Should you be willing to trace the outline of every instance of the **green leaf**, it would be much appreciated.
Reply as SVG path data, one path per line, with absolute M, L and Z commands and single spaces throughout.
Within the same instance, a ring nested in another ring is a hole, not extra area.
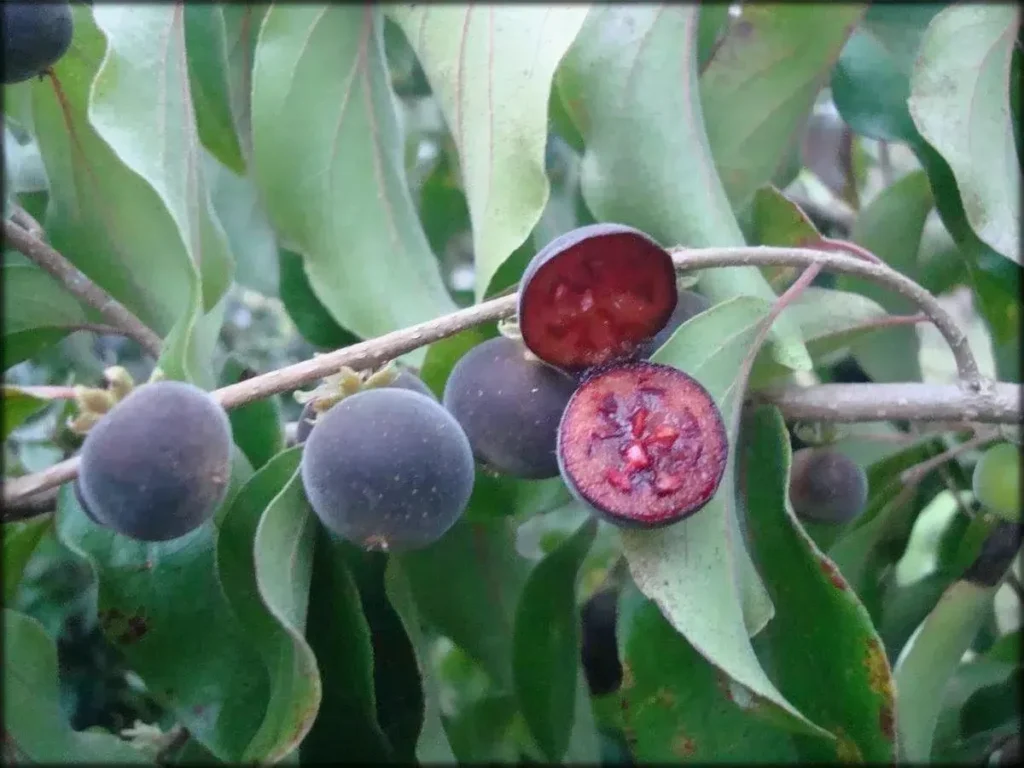
M 319 300 L 311 287 L 302 256 L 284 248 L 278 248 L 278 262 L 280 273 L 280 297 L 289 316 L 304 339 L 314 346 L 324 350 L 333 350 L 357 343 L 360 339 L 339 325 Z
M 477 300 L 483 298 L 498 267 L 529 236 L 548 198 L 549 188 L 544 162 L 548 122 L 547 111 L 554 73 L 588 13 L 588 6 L 481 8 L 438 5 L 402 5 L 389 7 L 388 13 L 404 31 L 425 72 L 458 149 L 463 182 L 471 216 L 475 259 Z
M 700 94 L 707 134 L 714 161 L 734 210 L 747 207 L 757 189 L 772 179 L 786 161 L 815 102 L 823 79 L 827 76 L 854 26 L 865 12 L 867 4 L 816 5 L 744 5 L 740 19 L 731 25 L 700 78 Z
M 40 516 L 23 521 L 4 523 L 2 528 L 3 538 L 3 561 L 2 565 L 3 583 L 3 597 L 5 605 L 13 605 L 15 600 L 24 570 L 44 533 L 49 529 L 52 519 L 48 516 Z
M 822 237 L 808 216 L 793 202 L 787 198 L 775 186 L 767 185 L 758 189 L 754 194 L 752 202 L 754 231 L 756 243 L 762 245 L 803 247 L 812 245 Z
M 388 762 L 394 759 L 390 745 L 378 721 L 374 685 L 374 657 L 369 625 L 364 615 L 356 582 L 347 564 L 342 543 L 334 539 L 325 528 L 317 527 L 310 589 L 306 637 L 315 654 L 322 682 L 322 700 L 311 730 L 300 746 L 300 763 L 327 763 L 339 760 L 357 763 Z
M 95 525 L 78 506 L 72 488 L 65 484 L 58 495 L 57 530 L 60 541 L 74 553 L 90 563 L 98 581 L 98 622 L 106 638 L 123 654 L 130 668 L 144 680 L 149 691 L 217 758 L 224 761 L 238 761 L 263 718 L 269 692 L 266 668 L 217 581 L 213 521 L 183 537 L 164 543 L 139 542 Z
M 913 68 L 908 106 L 917 131 L 948 161 L 957 182 L 968 221 L 981 240 L 1009 259 L 1021 263 L 1019 218 L 1021 173 L 1010 116 L 1010 90 L 1020 84 L 1010 84 L 1010 65 L 1020 17 L 1019 10 L 1013 5 L 988 7 L 958 4 L 940 12 L 928 26 Z
M 430 647 L 420 625 L 419 615 L 407 576 L 396 561 L 390 560 L 385 571 L 385 586 L 388 599 L 399 618 L 415 650 L 416 660 L 423 687 L 424 699 L 423 724 L 416 744 L 415 758 L 422 763 L 454 762 L 455 758 L 443 725 L 441 713 L 440 694 L 435 676 L 428 673 Z
M 418 609 L 425 622 L 450 639 L 484 667 L 497 689 L 511 693 L 511 666 L 514 617 L 519 595 L 529 570 L 529 563 L 517 554 L 509 521 L 502 518 L 486 522 L 459 521 L 437 543 L 425 549 L 393 555 L 406 574 Z
M 186 50 L 191 94 L 194 104 L 198 135 L 203 145 L 222 163 L 233 171 L 240 174 L 245 173 L 245 165 L 232 115 L 228 88 L 227 35 L 223 6 L 210 4 L 183 6 Z
M 700 71 L 703 72 L 710 63 L 718 47 L 725 41 L 731 21 L 728 4 L 707 4 L 700 7 L 697 35 L 697 57 Z
M 917 762 L 930 761 L 933 736 L 942 703 L 942 694 L 965 652 L 969 647 L 991 605 L 994 589 L 967 581 L 958 581 L 947 590 L 896 663 L 895 670 L 898 732 L 902 759 Z
M 913 278 L 917 272 L 917 256 L 925 223 L 934 203 L 927 176 L 922 172 L 912 172 L 884 190 L 859 215 L 851 236 L 853 241 L 871 251 L 892 268 Z M 882 382 L 920 381 L 922 375 L 918 358 L 920 346 L 916 329 L 912 326 L 898 326 L 864 338 L 853 345 L 854 356 L 872 379 Z M 838 281 L 839 287 L 872 299 L 892 314 L 913 314 L 919 310 L 913 302 L 889 289 L 861 279 L 843 275 Z
M 837 737 L 835 745 L 794 737 L 803 760 L 885 762 L 895 761 L 894 700 L 892 677 L 883 647 L 868 614 L 830 560 L 822 554 L 803 529 L 787 503 L 791 452 L 784 421 L 776 408 L 763 407 L 753 413 L 745 426 L 746 438 L 742 460 L 749 540 L 777 613 L 764 632 L 763 641 L 769 648 L 773 678 L 795 707 Z
M 228 411 L 234 443 L 240 448 L 253 468 L 258 470 L 280 452 L 284 447 L 284 431 L 281 416 L 279 399 L 277 395 L 254 401 Z M 229 355 L 221 372 L 221 386 L 227 386 L 251 377 L 256 374 L 249 369 L 234 355 Z
M 3 419 L 2 434 L 5 441 L 15 429 L 36 413 L 44 408 L 49 404 L 48 400 L 38 398 L 15 386 L 4 385 L 2 389 L 3 405 Z M 7 280 L 6 268 L 2 279 Z M 7 291 L 8 287 L 5 282 L 4 287 Z M 5 301 L 5 306 L 10 300 Z
M 740 246 L 745 243 L 712 160 L 700 106 L 696 53 L 699 6 L 594 6 L 558 71 L 558 86 L 569 114 L 587 141 L 582 170 L 582 192 L 588 206 L 598 220 L 619 222 L 641 229 L 666 246 L 680 244 L 693 247 Z M 775 296 L 757 268 L 742 267 L 725 270 L 704 270 L 700 276 L 701 291 L 716 303 L 744 294 L 771 301 Z M 773 352 L 779 362 L 796 370 L 810 369 L 811 363 L 795 328 L 784 320 L 772 326 Z
M 457 362 L 475 346 L 498 335 L 495 325 L 489 323 L 468 328 L 454 335 L 431 344 L 428 348 L 419 376 L 439 398 L 443 397 L 444 387 L 451 372 Z
M 384 57 L 378 8 L 334 5 L 319 7 L 272 7 L 265 16 L 255 54 L 252 105 L 255 180 L 282 245 L 302 255 L 312 290 L 337 323 L 366 339 L 436 317 L 454 309 L 422 229 L 406 183 L 402 139 Z
M 255 48 L 264 17 L 271 4 L 264 2 L 253 2 L 244 4 L 228 3 L 222 5 L 226 36 L 227 67 L 226 72 L 228 98 L 233 122 L 247 166 L 251 165 L 252 151 L 252 127 L 251 114 L 252 82 Z
M 72 730 L 61 709 L 58 685 L 58 660 L 55 645 L 38 620 L 6 608 L 3 612 L 3 642 L 4 646 L 3 687 L 8 702 L 17 705 L 4 707 L 5 754 L 9 746 L 22 758 L 16 762 L 49 763 L 66 763 L 70 762 L 136 764 L 151 762 L 146 755 L 113 734 L 97 731 L 79 732 Z
M 710 662 L 768 706 L 790 726 L 828 738 L 827 734 L 800 714 L 772 684 L 756 658 L 749 637 L 761 630 L 772 616 L 772 605 L 741 538 L 736 513 L 734 475 L 735 448 L 731 446 L 724 477 L 716 495 L 696 514 L 662 530 L 622 530 L 623 547 L 635 582 L 644 595 L 655 601 L 670 623 Z M 716 306 L 686 322 L 651 359 L 681 369 L 699 381 L 715 399 L 727 426 L 744 395 L 734 387 L 739 368 L 771 306 L 768 302 L 752 297 L 740 297 Z
M 697 649 L 674 631 L 653 602 L 642 600 L 627 622 L 620 620 L 624 673 L 623 685 L 617 697 L 620 702 L 624 729 L 634 759 L 641 763 L 709 762 L 714 761 L 792 763 L 797 757 L 789 734 L 754 716 L 741 705 L 750 703 L 740 692 L 734 699 L 730 683 Z
M 77 301 L 51 276 L 36 266 L 4 263 L 2 267 L 2 279 L 4 288 L 2 361 L 4 370 L 37 354 L 44 349 L 56 343 L 74 329 L 92 319 Z
M 514 625 L 513 676 L 518 703 L 531 735 L 547 759 L 557 763 L 566 753 L 574 720 L 580 637 L 579 618 L 577 613 L 576 586 L 580 568 L 597 532 L 597 521 L 592 517 L 583 523 L 571 537 L 537 564 L 529 574 L 519 599 Z
M 296 465 L 291 476 L 280 492 L 272 499 L 260 518 L 253 546 L 255 579 L 260 599 L 281 629 L 278 652 L 264 657 L 269 662 L 271 694 L 264 720 L 242 757 L 243 761 L 275 762 L 293 754 L 312 726 L 320 704 L 322 688 L 315 656 L 304 638 L 317 521 L 306 502 L 298 469 Z M 297 464 L 301 456 L 301 446 L 282 454 Z

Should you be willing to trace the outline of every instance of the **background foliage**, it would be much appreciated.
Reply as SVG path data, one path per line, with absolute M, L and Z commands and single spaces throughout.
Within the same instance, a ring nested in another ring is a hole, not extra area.
M 13 477 L 51 466 L 81 445 L 65 425 L 71 404 L 34 398 L 18 386 L 92 384 L 115 362 L 143 380 L 154 366 L 209 389 L 441 315 L 514 287 L 531 255 L 557 235 L 592 221 L 619 221 L 645 230 L 667 246 L 810 245 L 827 236 L 853 240 L 937 295 L 965 328 L 986 375 L 1020 382 L 1020 11 L 1011 5 L 315 6 L 250 4 L 74 4 L 75 39 L 50 76 L 4 88 L 4 204 L 17 203 L 42 223 L 50 243 L 166 340 L 158 362 L 128 339 L 78 330 L 99 319 L 17 251 L 3 251 L 4 475 Z M 900 473 L 964 440 L 962 431 L 921 432 L 902 422 L 844 427 L 836 446 L 869 471 L 868 510 L 838 530 L 802 523 L 786 502 L 793 438 L 773 407 L 746 414 L 719 494 L 699 515 L 661 532 L 623 532 L 589 516 L 557 480 L 526 482 L 479 474 L 466 516 L 434 547 L 397 556 L 365 553 L 324 533 L 307 506 L 284 428 L 300 407 L 283 395 L 231 412 L 236 449 L 230 494 L 213 522 L 176 541 L 145 545 L 93 525 L 64 486 L 52 514 L 3 524 L 5 755 L 28 761 L 549 761 L 982 760 L 1019 729 L 1020 597 L 1008 583 L 982 583 L 969 568 L 996 524 L 972 496 L 973 450 L 908 486 Z M 824 276 L 781 314 L 751 382 L 952 381 L 952 356 L 932 328 L 871 323 L 915 310 L 902 298 L 858 279 Z M 655 357 L 698 378 L 729 418 L 738 407 L 737 372 L 773 299 L 795 276 L 791 270 L 748 267 L 702 272 L 696 287 L 716 305 L 681 328 Z M 582 635 L 611 628 L 580 619 L 580 605 L 608 586 L 618 594 L 616 689 L 599 692 L 579 655 Z M 467 331 L 404 357 L 438 394 L 459 356 L 497 332 L 492 324 Z

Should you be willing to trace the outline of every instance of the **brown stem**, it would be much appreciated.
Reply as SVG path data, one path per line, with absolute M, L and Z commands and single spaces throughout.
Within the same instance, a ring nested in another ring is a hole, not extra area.
M 162 347 L 162 339 L 129 310 L 94 283 L 61 254 L 42 240 L 12 221 L 3 220 L 4 239 L 61 283 L 68 292 L 84 304 L 96 310 L 108 323 L 122 330 L 124 334 L 134 339 L 151 355 L 158 358 Z
M 983 429 L 971 438 L 931 458 L 921 462 L 903 471 L 900 476 L 901 482 L 907 485 L 912 485 L 921 481 L 928 473 L 963 453 L 978 447 L 994 439 L 999 435 L 995 429 Z

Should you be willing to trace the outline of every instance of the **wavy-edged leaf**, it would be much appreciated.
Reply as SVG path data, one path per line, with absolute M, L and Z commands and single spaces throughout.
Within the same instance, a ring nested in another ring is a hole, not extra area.
M 306 638 L 315 654 L 322 684 L 322 699 L 313 725 L 300 747 L 301 764 L 330 763 L 342 758 L 352 762 L 375 763 L 393 761 L 394 756 L 387 738 L 378 721 L 374 684 L 374 655 L 369 626 L 364 614 L 356 581 L 347 564 L 342 542 L 336 540 L 324 527 L 317 527 L 310 589 Z
M 744 5 L 740 19 L 732 23 L 700 77 L 700 96 L 710 148 L 724 187 L 734 209 L 746 208 L 758 188 L 771 180 L 784 164 L 799 138 L 798 133 L 808 117 L 822 85 L 856 23 L 865 12 L 867 4 L 845 3 L 841 5 L 819 4 Z
M 773 679 L 794 705 L 837 738 L 833 745 L 798 737 L 793 739 L 803 760 L 890 762 L 896 759 L 893 679 L 883 646 L 866 610 L 839 574 L 835 565 L 816 547 L 794 515 L 788 501 L 788 492 L 791 451 L 784 421 L 776 408 L 762 407 L 751 414 L 746 424 L 742 468 L 747 516 L 748 539 L 775 605 L 776 615 L 763 634 L 763 641 L 768 646 Z
M 704 657 L 767 706 L 761 708 L 782 719 L 790 727 L 829 738 L 828 734 L 801 715 L 772 684 L 754 653 L 749 637 L 761 630 L 772 616 L 772 604 L 742 541 L 735 505 L 735 447 L 731 444 L 725 474 L 717 493 L 700 512 L 661 530 L 622 530 L 623 546 L 634 581 L 643 594 L 654 601 L 668 620 Z M 735 388 L 739 368 L 772 305 L 755 297 L 739 297 L 715 306 L 686 322 L 651 359 L 681 369 L 699 381 L 714 398 L 727 425 L 744 395 Z
M 278 396 L 274 396 L 254 401 L 228 411 L 228 416 L 230 423 L 234 442 L 245 455 L 254 470 L 258 470 L 281 451 L 284 447 L 284 432 Z M 227 386 L 251 377 L 256 374 L 249 369 L 234 355 L 229 355 L 221 372 L 221 386 Z
M 2 439 L 6 441 L 13 431 L 33 415 L 47 406 L 49 401 L 35 396 L 15 386 L 4 385 L 2 389 L 3 408 L 2 415 Z M 6 283 L 3 287 L 8 290 Z M 6 280 L 6 271 L 3 276 Z
M 97 578 L 99 625 L 105 636 L 123 654 L 132 670 L 139 674 L 154 697 L 167 707 L 200 743 L 221 761 L 238 761 L 263 718 L 269 692 L 266 668 L 222 592 L 215 568 L 214 522 L 208 523 L 181 538 L 161 543 L 139 542 L 95 525 L 80 508 L 71 487 L 65 484 L 58 495 L 57 528 L 59 539 L 74 553 L 90 563 Z M 238 486 L 243 479 L 235 466 L 231 485 Z
M 3 687 L 8 706 L 4 708 L 5 762 L 9 748 L 18 756 L 15 762 L 52 763 L 82 762 L 104 764 L 143 764 L 150 761 L 145 754 L 111 733 L 91 731 L 81 732 L 72 730 L 61 709 L 58 687 L 58 667 L 57 652 L 52 640 L 38 621 L 24 614 L 5 608 L 3 612 Z
M 295 465 L 290 477 L 266 507 L 260 518 L 253 543 L 254 575 L 259 597 L 277 625 L 281 636 L 277 653 L 267 657 L 269 664 L 271 694 L 263 722 L 245 751 L 242 760 L 276 762 L 296 753 L 297 748 L 312 726 L 320 705 L 322 692 L 317 661 L 304 637 L 313 558 L 313 547 L 317 521 L 306 501 L 298 468 L 302 448 L 297 447 L 279 455 Z
M 516 610 L 513 638 L 513 677 L 518 704 L 532 737 L 548 760 L 559 761 L 566 752 L 575 718 L 580 632 L 577 610 L 576 587 L 579 571 L 597 532 L 597 519 L 589 518 L 562 544 L 533 567 L 525 583 Z
M 1020 85 L 1010 83 L 1011 59 L 1020 21 L 1020 9 L 1012 5 L 981 6 L 957 4 L 940 12 L 928 26 L 913 68 L 908 108 L 920 135 L 940 153 L 954 172 L 968 222 L 981 240 L 1009 259 L 1021 263 L 1019 222 L 1021 171 L 1010 116 L 1010 91 Z
M 5 263 L 0 270 L 5 291 L 2 311 L 3 327 L 2 361 L 4 370 L 31 357 L 58 342 L 75 328 L 92 319 L 83 308 L 53 277 L 34 265 Z
M 380 9 L 369 6 L 272 6 L 264 17 L 255 54 L 252 103 L 254 177 L 283 246 L 302 255 L 313 291 L 339 325 L 367 339 L 450 312 L 454 309 L 418 219 L 406 181 L 403 143 L 383 52 Z
M 548 127 L 548 105 L 555 71 L 586 18 L 589 6 L 468 6 L 412 4 L 392 6 L 388 12 L 404 31 L 425 72 L 459 152 L 460 167 L 473 225 L 477 299 L 483 298 L 498 267 L 525 241 L 539 218 L 550 193 L 544 161 Z
M 728 680 L 670 625 L 654 603 L 628 593 L 621 600 L 635 600 L 638 604 L 630 610 L 629 620 L 620 623 L 622 633 L 619 643 L 623 650 L 624 680 L 618 696 L 622 725 L 634 759 L 640 762 L 665 763 L 729 760 L 737 763 L 762 762 L 791 763 L 797 759 L 790 734 L 751 715 L 742 705 L 751 703 L 740 693 L 734 698 Z
M 28 520 L 4 523 L 2 530 L 2 550 L 3 600 L 5 605 L 13 605 L 24 570 L 43 535 L 50 527 L 52 520 L 49 516 L 39 516 Z
M 602 6 L 593 7 L 557 73 L 558 88 L 565 106 L 587 143 L 582 168 L 582 194 L 597 220 L 614 221 L 640 228 L 667 247 L 678 244 L 696 247 L 744 245 L 744 240 L 712 160 L 701 109 L 698 85 L 696 42 L 699 6 Z M 700 276 L 701 291 L 716 303 L 744 294 L 770 301 L 775 295 L 756 268 L 731 268 L 727 270 L 704 270 Z M 781 363 L 796 370 L 810 369 L 811 363 L 795 328 L 784 320 L 772 326 L 772 353 Z

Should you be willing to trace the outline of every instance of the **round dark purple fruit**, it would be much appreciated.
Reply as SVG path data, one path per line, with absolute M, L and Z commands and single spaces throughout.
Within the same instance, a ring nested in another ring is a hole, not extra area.
M 77 487 L 84 511 L 101 525 L 135 539 L 145 541 L 165 541 L 184 536 L 210 519 L 225 497 L 231 470 L 232 434 L 227 414 L 211 394 L 191 384 L 177 381 L 162 381 L 143 385 L 119 402 L 89 431 L 82 446 Z
M 10 84 L 22 82 L 40 74 L 52 66 L 66 54 L 70 46 L 73 34 L 73 19 L 69 2 L 3 2 L 0 6 L 0 17 L 2 21 L 3 56 L 3 83 Z
M 600 370 L 585 378 L 569 402 L 559 426 L 558 455 L 563 478 L 574 493 L 610 521 L 624 527 L 657 527 L 672 524 L 698 511 L 710 501 L 719 487 L 727 462 L 728 441 L 721 415 L 711 395 L 695 379 L 672 367 L 646 362 L 629 362 Z
M 526 479 L 551 478 L 559 474 L 556 446 L 558 426 L 564 410 L 576 387 L 575 380 L 563 372 L 533 357 L 520 341 L 499 336 L 479 344 L 461 358 L 451 372 L 444 391 L 443 402 L 465 431 L 477 460 L 488 468 L 503 474 Z
M 640 352 L 640 357 L 647 359 L 666 343 L 678 328 L 693 317 L 709 309 L 712 305 L 709 299 L 698 293 L 688 290 L 679 292 L 677 304 L 666 326 L 647 342 L 641 345 Z
M 402 370 L 395 379 L 387 387 L 405 389 L 423 394 L 435 400 L 437 399 L 433 392 L 419 377 L 407 370 Z M 296 444 L 304 444 L 315 424 L 315 413 L 312 401 L 306 403 L 301 412 L 296 426 L 295 439 Z
M 678 292 L 671 255 L 643 232 L 617 224 L 596 224 L 576 229 L 554 240 L 533 257 L 522 278 L 518 304 L 518 320 L 524 343 L 539 359 L 572 373 L 636 355 L 640 345 L 665 327 L 676 308 Z
M 301 476 L 310 505 L 325 527 L 365 549 L 392 551 L 418 549 L 431 544 L 447 532 L 465 510 L 474 482 L 474 461 L 468 439 L 456 420 L 435 400 L 411 390 L 390 387 L 361 391 L 344 399 L 320 416 L 306 442 L 301 463 Z
M 789 497 L 792 508 L 799 517 L 819 522 L 839 524 L 847 523 L 863 512 L 867 503 L 868 483 L 866 474 L 860 466 L 839 451 L 823 447 L 811 447 L 798 450 L 793 454 L 790 480 Z

